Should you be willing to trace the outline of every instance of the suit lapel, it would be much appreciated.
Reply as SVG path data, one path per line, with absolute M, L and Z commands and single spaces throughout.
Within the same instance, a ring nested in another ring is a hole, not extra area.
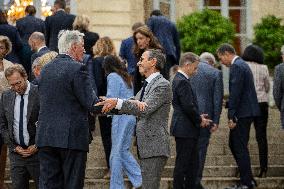
M 160 75 L 157 76 L 153 79 L 152 80 L 148 85 L 146 88 L 143 99 L 146 97 L 144 96 L 148 96 L 147 95 L 152 87 L 153 87 L 154 83 L 162 77 L 161 73 Z
M 33 106 L 34 102 L 33 104 L 34 100 L 33 101 L 34 96 L 34 91 L 32 85 L 29 92 L 28 100 L 27 111 L 27 115 L 26 119 L 28 124 L 29 118 L 30 118 Z
M 15 103 L 16 93 L 11 91 L 10 93 L 12 94 L 8 95 L 7 105 L 8 109 L 8 112 L 10 112 L 10 116 L 8 116 L 8 123 L 12 123 L 10 124 L 8 124 L 8 128 L 10 133 L 10 137 L 11 137 L 15 136 L 13 135 L 13 131 L 14 115 L 14 109 Z

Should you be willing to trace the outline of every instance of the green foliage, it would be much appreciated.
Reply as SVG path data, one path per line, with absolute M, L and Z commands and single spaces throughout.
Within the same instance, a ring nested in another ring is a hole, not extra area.
M 281 18 L 278 18 L 272 15 L 268 15 L 270 16 L 263 17 L 260 23 L 255 25 L 254 28 L 254 32 L 255 34 L 253 42 L 263 48 L 265 57 L 264 62 L 265 60 L 265 65 L 266 63 L 270 69 L 274 68 L 280 61 L 281 63 L 281 55 L 280 50 L 282 45 L 284 45 L 284 27 L 281 23 Z
M 223 43 L 232 43 L 234 38 L 235 32 L 235 27 L 233 23 L 228 19 L 222 16 L 217 12 L 209 9 L 205 9 L 205 10 L 193 13 L 189 15 L 183 16 L 177 23 L 178 30 L 180 35 L 181 45 L 182 51 L 187 52 L 193 52 L 197 54 L 201 54 L 201 53 L 206 51 L 215 54 L 218 47 Z

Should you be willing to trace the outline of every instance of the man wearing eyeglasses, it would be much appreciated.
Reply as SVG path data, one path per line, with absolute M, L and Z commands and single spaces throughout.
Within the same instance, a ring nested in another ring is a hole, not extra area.
M 136 115 L 138 119 L 136 131 L 138 150 L 138 154 L 142 175 L 142 189 L 158 189 L 160 185 L 161 175 L 168 158 L 170 155 L 168 126 L 168 121 L 170 108 L 172 97 L 172 93 L 170 89 L 170 84 L 160 73 L 166 61 L 165 56 L 160 50 L 148 49 L 142 55 L 138 64 L 140 74 L 146 77 L 143 87 L 133 98 L 126 100 L 110 98 L 96 105 L 104 105 L 103 110 L 104 113 L 109 112 L 112 108 L 118 109 L 120 114 L 129 114 Z
M 29 177 L 31 176 L 35 182 L 38 189 L 39 177 L 39 164 L 37 152 L 37 148 L 35 144 L 36 124 L 38 120 L 39 108 L 39 100 L 37 87 L 27 81 L 27 74 L 23 66 L 18 64 L 15 64 L 5 70 L 5 75 L 11 88 L 8 90 L 2 93 L 0 104 L 0 129 L 5 142 L 9 147 L 10 168 L 12 183 L 14 189 L 29 189 Z

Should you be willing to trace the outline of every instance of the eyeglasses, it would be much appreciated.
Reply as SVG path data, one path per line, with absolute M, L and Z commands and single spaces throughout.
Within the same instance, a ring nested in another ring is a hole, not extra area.
M 14 88 L 21 85 L 22 83 L 22 81 L 19 81 L 13 84 L 10 84 L 11 88 Z

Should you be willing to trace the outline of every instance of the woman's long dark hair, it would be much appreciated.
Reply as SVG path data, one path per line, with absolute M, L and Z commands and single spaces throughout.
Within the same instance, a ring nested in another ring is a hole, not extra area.
M 129 89 L 133 87 L 132 81 L 132 77 L 127 73 L 127 69 L 125 64 L 120 60 L 120 58 L 114 55 L 108 55 L 104 57 L 103 66 L 106 75 L 110 74 L 110 73 L 114 72 L 121 76 L 127 85 Z
M 149 38 L 150 39 L 148 49 L 159 49 L 163 50 L 163 48 L 161 44 L 160 44 L 158 40 L 154 35 L 148 26 L 141 26 L 134 31 L 133 36 L 134 42 L 134 46 L 133 51 L 136 57 L 139 58 L 140 58 L 143 53 L 146 49 L 141 49 L 139 48 L 137 43 L 136 34 L 140 33 L 142 35 Z
M 256 45 L 252 44 L 253 45 L 250 45 L 246 47 L 242 56 L 243 60 L 251 62 L 255 62 L 259 64 L 263 64 L 264 62 L 264 53 L 261 47 L 260 47 Z

